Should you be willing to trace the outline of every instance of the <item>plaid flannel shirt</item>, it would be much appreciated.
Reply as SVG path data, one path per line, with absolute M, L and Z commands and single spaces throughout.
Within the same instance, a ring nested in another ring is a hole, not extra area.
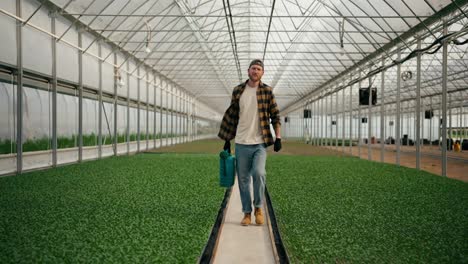
M 271 87 L 261 82 L 256 92 L 260 126 L 261 127 L 264 143 L 268 146 L 274 143 L 270 128 L 270 119 L 274 129 L 279 129 L 281 125 L 279 112 L 273 92 Z M 232 94 L 231 104 L 224 114 L 218 135 L 218 137 L 224 140 L 231 140 L 235 137 L 239 120 L 240 107 L 239 104 L 240 98 L 246 87 L 247 81 L 235 87 Z

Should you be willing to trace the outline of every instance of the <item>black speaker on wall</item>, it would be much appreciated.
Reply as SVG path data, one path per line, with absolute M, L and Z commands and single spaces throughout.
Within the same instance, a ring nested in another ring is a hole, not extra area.
M 367 117 L 363 117 L 361 120 L 361 123 L 367 123 L 368 120 Z
M 336 121 L 332 121 L 332 125 L 336 125 L 338 123 Z
M 434 115 L 434 114 L 433 110 L 426 110 L 425 113 L 425 119 L 431 119 Z
M 370 88 L 360 88 L 359 91 L 359 105 L 369 105 L 369 94 Z M 372 88 L 372 105 L 376 105 L 377 99 L 377 90 L 376 88 Z
M 285 123 L 288 123 L 289 120 L 288 117 L 285 117 L 284 120 Z
M 304 109 L 304 118 L 311 118 L 311 110 L 309 109 Z

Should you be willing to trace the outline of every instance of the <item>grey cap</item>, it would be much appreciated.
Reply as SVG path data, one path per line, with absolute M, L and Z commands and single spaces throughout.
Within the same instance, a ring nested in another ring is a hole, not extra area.
M 255 60 L 252 60 L 249 66 L 249 68 L 253 65 L 258 65 L 262 67 L 263 70 L 264 68 L 264 64 L 262 60 L 258 59 L 253 59 Z

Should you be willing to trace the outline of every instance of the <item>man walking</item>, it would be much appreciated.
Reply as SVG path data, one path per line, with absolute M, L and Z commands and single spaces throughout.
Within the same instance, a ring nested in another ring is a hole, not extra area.
M 261 79 L 264 73 L 264 65 L 261 60 L 257 59 L 251 62 L 249 66 L 248 73 L 249 79 L 235 87 L 232 94 L 231 104 L 224 114 L 220 129 L 218 136 L 225 141 L 224 148 L 226 150 L 231 151 L 230 140 L 235 139 L 235 150 L 237 162 L 237 167 L 238 183 L 244 216 L 240 225 L 247 226 L 251 223 L 252 203 L 250 191 L 250 176 L 253 180 L 253 193 L 254 195 L 253 204 L 255 208 L 254 215 L 256 224 L 260 225 L 264 223 L 264 219 L 262 209 L 264 197 L 265 181 L 265 176 L 266 172 L 265 168 L 267 155 L 266 148 L 274 143 L 274 151 L 278 152 L 281 148 L 280 126 L 281 127 L 279 112 L 271 87 L 261 82 Z M 274 142 L 270 129 L 270 119 L 275 131 L 276 139 Z

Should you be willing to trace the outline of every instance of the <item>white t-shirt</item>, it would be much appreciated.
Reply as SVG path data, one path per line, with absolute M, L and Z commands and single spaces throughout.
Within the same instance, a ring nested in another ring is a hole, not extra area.
M 263 137 L 262 135 L 260 126 L 256 94 L 258 87 L 251 87 L 247 85 L 239 100 L 240 111 L 239 116 L 239 121 L 235 138 L 235 142 L 239 144 L 251 145 L 264 143 Z

